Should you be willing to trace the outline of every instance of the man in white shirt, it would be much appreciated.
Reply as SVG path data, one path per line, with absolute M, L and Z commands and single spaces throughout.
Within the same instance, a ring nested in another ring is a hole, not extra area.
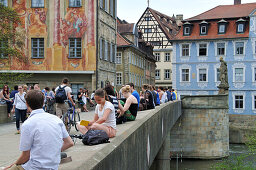
M 66 113 L 68 109 L 66 104 L 64 103 L 58 103 L 57 100 L 57 94 L 60 87 L 62 88 L 65 87 L 64 89 L 66 94 L 67 99 L 65 99 L 65 100 L 69 99 L 73 106 L 75 106 L 75 104 L 71 97 L 72 90 L 71 89 L 68 85 L 68 81 L 69 82 L 67 78 L 64 78 L 62 82 L 62 85 L 58 86 L 55 90 L 56 94 L 56 114 L 59 118 L 64 114 Z
M 60 162 L 61 152 L 65 150 L 74 145 L 72 140 L 67 132 L 63 123 L 59 118 L 46 112 L 42 109 L 44 101 L 44 96 L 42 92 L 37 90 L 32 90 L 27 93 L 26 98 L 26 104 L 29 110 L 33 110 L 32 111 L 29 117 L 24 123 L 21 128 L 20 148 L 21 154 L 17 161 L 4 169 L 19 170 L 46 169 L 57 170 Z

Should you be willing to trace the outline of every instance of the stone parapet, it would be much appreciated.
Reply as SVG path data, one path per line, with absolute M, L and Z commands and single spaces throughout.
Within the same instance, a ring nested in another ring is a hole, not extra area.
M 11 121 L 10 117 L 9 119 L 8 117 L 7 110 L 7 105 L 6 104 L 2 105 L 0 103 L 0 125 L 2 123 L 6 123 Z
M 171 155 L 174 156 L 178 155 L 187 158 L 212 159 L 227 157 L 229 154 L 229 121 L 227 113 L 228 111 L 228 95 L 217 95 L 215 96 L 186 96 L 182 101 L 182 115 L 174 126 L 171 131 Z

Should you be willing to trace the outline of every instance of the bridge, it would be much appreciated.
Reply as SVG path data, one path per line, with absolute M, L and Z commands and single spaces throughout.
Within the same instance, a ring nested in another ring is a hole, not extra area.
M 117 126 L 117 137 L 110 139 L 110 143 L 91 146 L 86 146 L 82 144 L 81 140 L 77 140 L 75 146 L 67 150 L 67 154 L 72 157 L 72 162 L 65 163 L 60 165 L 59 169 L 68 170 L 72 169 L 115 170 L 156 170 L 166 170 L 170 169 L 170 156 L 182 155 L 188 158 L 213 159 L 220 158 L 228 156 L 228 135 L 228 118 L 227 114 L 228 108 L 228 95 L 218 95 L 214 96 L 187 96 L 181 101 L 169 102 L 161 105 L 152 110 L 148 110 L 139 112 L 135 121 L 125 123 Z M 2 139 L 0 145 L 5 146 L 0 154 L 0 159 L 6 159 L 0 161 L 1 166 L 8 165 L 11 161 L 16 160 L 19 154 L 18 147 L 19 137 L 11 135 L 5 130 L 0 131 L 3 135 L 0 134 Z M 93 119 L 94 113 L 82 113 L 82 118 L 88 120 Z M 16 147 L 16 151 L 10 151 Z M 15 128 L 13 124 L 12 128 Z

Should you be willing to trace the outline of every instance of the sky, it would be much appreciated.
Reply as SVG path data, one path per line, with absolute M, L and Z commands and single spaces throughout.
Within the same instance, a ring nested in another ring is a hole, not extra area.
M 154 9 L 160 12 L 169 16 L 171 16 L 179 14 L 183 14 L 184 19 L 190 18 L 217 6 L 220 5 L 230 5 L 234 4 L 234 0 L 150 0 L 150 8 Z M 143 13 L 147 7 L 148 5 L 148 0 L 118 0 L 117 3 L 117 15 L 120 19 L 125 20 L 131 23 L 137 23 Z M 242 0 L 242 3 L 249 3 L 256 2 L 256 0 Z

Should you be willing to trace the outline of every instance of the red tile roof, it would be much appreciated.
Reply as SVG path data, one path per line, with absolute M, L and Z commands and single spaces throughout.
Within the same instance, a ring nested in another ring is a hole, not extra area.
M 236 20 L 227 20 L 228 22 L 227 29 L 225 34 L 218 34 L 218 25 L 217 21 L 212 21 L 207 23 L 211 24 L 209 25 L 209 29 L 207 35 L 200 35 L 200 22 L 194 23 L 193 22 L 193 26 L 192 31 L 190 36 L 183 36 L 183 28 L 182 26 L 180 31 L 175 38 L 175 40 L 203 40 L 214 39 L 218 39 L 237 38 L 245 38 L 249 37 L 249 25 L 247 22 L 245 29 L 245 33 L 241 34 L 237 34 L 236 31 Z
M 122 34 L 123 33 L 133 33 L 134 27 L 134 23 L 130 23 L 132 24 L 118 24 L 117 28 L 118 32 Z
M 127 46 L 132 44 L 127 40 L 126 41 L 126 37 L 125 39 L 121 34 L 117 32 L 117 46 Z
M 230 18 L 247 17 L 252 13 L 255 8 L 256 10 L 256 3 L 245 3 L 247 4 L 231 5 L 221 5 L 207 11 L 203 13 L 188 19 L 185 20 L 187 21 L 204 20 L 215 19 Z

